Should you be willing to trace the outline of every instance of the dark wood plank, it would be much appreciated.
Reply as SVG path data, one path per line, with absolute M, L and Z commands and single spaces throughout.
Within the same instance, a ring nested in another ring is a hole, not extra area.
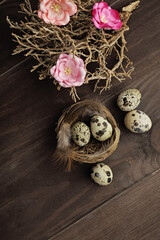
M 107 201 L 147 175 L 159 168 L 160 164 L 160 152 L 158 143 L 160 139 L 159 128 L 160 120 L 159 103 L 159 77 L 160 71 L 159 66 L 160 62 L 159 51 L 159 29 L 158 25 L 159 11 L 159 6 L 156 0 L 147 2 L 143 0 L 140 8 L 135 11 L 130 21 L 130 30 L 127 34 L 128 46 L 129 51 L 128 54 L 133 61 L 136 68 L 132 80 L 126 80 L 123 84 L 113 83 L 113 89 L 102 94 L 100 98 L 112 112 L 120 126 L 121 132 L 121 140 L 117 150 L 106 162 L 112 167 L 115 176 L 112 184 L 106 188 L 101 188 L 93 183 L 89 177 L 90 165 L 75 165 L 72 172 L 68 174 L 53 161 L 51 161 L 52 155 L 56 145 L 56 136 L 54 130 L 59 117 L 65 107 L 69 106 L 72 102 L 65 88 L 59 93 L 50 80 L 46 81 L 40 82 L 36 73 L 29 73 L 32 63 L 31 59 L 25 62 L 5 73 L 0 78 L 0 97 L 1 101 L 0 114 L 0 150 L 1 154 L 0 163 L 0 233 L 1 239 L 33 239 L 47 239 L 86 214 L 98 206 Z M 145 111 L 151 118 L 153 122 L 153 127 L 151 131 L 141 135 L 136 135 L 129 132 L 124 128 L 123 121 L 124 113 L 121 112 L 116 105 L 116 99 L 118 94 L 121 90 L 129 87 L 138 88 L 141 90 L 143 97 L 140 105 L 140 109 Z M 92 94 L 92 85 L 79 87 L 79 92 L 82 98 L 89 97 L 96 97 L 97 93 Z M 9 61 L 9 65 L 5 64 L 5 72 L 13 63 Z
M 0 3 L 0 23 L 1 21 L 0 28 L 1 35 L 0 42 L 0 59 L 1 63 L 0 70 L 0 76 L 11 68 L 14 68 L 14 66 L 19 64 L 20 62 L 26 60 L 25 56 L 24 58 L 25 52 L 18 55 L 12 55 L 13 51 L 16 47 L 17 43 L 11 40 L 14 39 L 11 35 L 13 31 L 15 34 L 15 30 L 11 29 L 9 25 L 6 20 L 7 15 L 9 17 L 11 21 L 16 22 L 20 22 L 20 20 L 24 19 L 24 14 L 20 13 L 20 4 L 25 2 L 23 1 L 25 0 L 2 0 Z M 33 10 L 38 8 L 39 1 L 31 1 L 32 6 Z
M 20 11 L 19 4 L 23 2 L 23 0 L 18 0 L 20 1 L 14 0 L 4 0 L 6 1 L 1 1 L 0 6 L 0 23 L 1 21 L 0 28 L 1 35 L 0 42 L 0 59 L 1 63 L 0 70 L 0 74 L 2 74 L 6 71 L 13 67 L 21 61 L 24 60 L 23 54 L 12 56 L 13 49 L 16 47 L 16 43 L 13 42 L 12 39 L 11 33 L 12 31 L 9 26 L 9 25 L 6 20 L 6 17 L 9 16 L 11 20 L 16 21 L 20 20 L 22 18 L 22 14 L 18 14 L 19 9 Z
M 50 239 L 51 240 L 68 240 L 72 239 L 81 240 L 98 240 L 112 239 L 135 240 L 151 240 L 149 239 L 160 240 L 160 190 L 159 186 L 160 178 L 160 170 L 159 170 L 151 175 L 145 178 L 141 181 L 117 196 L 106 203 L 98 207 L 93 211 L 64 230 Z

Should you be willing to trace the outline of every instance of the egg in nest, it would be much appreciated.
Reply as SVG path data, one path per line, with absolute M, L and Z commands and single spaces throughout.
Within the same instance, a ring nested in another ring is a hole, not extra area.
M 83 122 L 78 121 L 78 122 L 75 123 L 71 128 L 71 135 L 73 140 L 77 145 L 81 147 L 85 145 L 89 142 L 90 138 L 90 130 L 88 126 Z
M 101 116 L 96 115 L 92 117 L 90 122 L 90 126 L 91 132 L 94 138 L 98 140 L 99 141 L 104 141 L 110 138 L 112 135 L 113 130 L 112 126 L 107 119 L 105 119 Z

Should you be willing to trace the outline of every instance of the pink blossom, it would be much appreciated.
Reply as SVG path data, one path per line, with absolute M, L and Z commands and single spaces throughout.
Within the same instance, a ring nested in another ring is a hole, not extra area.
M 95 26 L 99 29 L 103 28 L 106 29 L 120 29 L 122 25 L 122 20 L 121 22 L 120 17 L 118 11 L 115 10 L 110 8 L 107 3 L 102 1 L 103 2 L 97 3 L 95 3 L 93 7 L 93 11 L 92 13 L 93 17 L 92 20 Z
M 72 2 L 68 0 L 40 0 L 40 4 L 39 8 L 38 13 L 39 18 L 43 19 L 45 23 L 50 23 L 54 25 L 66 25 L 70 20 L 70 16 L 74 15 L 77 11 L 77 6 Z
M 74 86 L 80 86 L 84 83 L 86 74 L 86 69 L 85 71 L 84 63 L 82 59 L 72 55 L 73 54 L 68 55 L 66 54 L 61 54 L 58 59 L 55 66 L 53 66 L 50 70 L 51 75 L 55 78 L 62 87 L 66 88 Z

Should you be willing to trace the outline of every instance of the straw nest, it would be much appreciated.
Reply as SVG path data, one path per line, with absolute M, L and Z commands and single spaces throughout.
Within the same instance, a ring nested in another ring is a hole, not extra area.
M 120 131 L 114 118 L 110 112 L 101 102 L 93 100 L 86 100 L 78 102 L 72 105 L 64 111 L 58 122 L 56 130 L 57 134 L 57 146 L 56 150 L 54 154 L 54 159 L 61 162 L 65 164 L 68 171 L 72 170 L 71 169 L 72 162 L 89 163 L 94 163 L 103 161 L 111 155 L 116 149 L 119 141 L 120 135 Z M 92 136 L 89 143 L 83 147 L 79 147 L 73 143 L 71 136 L 71 127 L 74 123 L 78 121 L 82 121 L 89 125 L 91 117 L 95 115 L 99 115 L 103 117 L 108 120 L 111 124 L 113 128 L 113 133 L 110 139 L 103 142 L 96 141 Z

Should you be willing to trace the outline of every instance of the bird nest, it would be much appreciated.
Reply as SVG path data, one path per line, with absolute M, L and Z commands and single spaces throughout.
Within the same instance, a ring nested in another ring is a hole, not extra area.
M 140 1 L 136 1 L 125 7 L 124 6 L 120 12 L 120 18 L 122 22 L 122 27 L 118 30 L 112 30 L 97 29 L 92 22 L 92 15 L 93 5 L 97 0 L 73 0 L 76 4 L 78 9 L 77 13 L 72 17 L 69 23 L 65 26 L 58 26 L 50 24 L 47 24 L 38 17 L 37 10 L 32 10 L 32 8 L 29 0 L 25 0 L 25 3 L 20 5 L 21 9 L 21 13 L 25 14 L 24 20 L 14 23 L 7 16 L 7 20 L 12 29 L 19 30 L 21 34 L 12 33 L 14 39 L 18 44 L 13 54 L 18 54 L 25 51 L 25 56 L 31 56 L 37 60 L 37 64 L 32 67 L 31 71 L 38 70 L 40 81 L 50 76 L 50 69 L 56 62 L 61 53 L 72 54 L 83 59 L 85 64 L 85 68 L 87 72 L 85 80 L 85 85 L 91 81 L 95 81 L 94 91 L 98 89 L 101 92 L 110 88 L 112 83 L 112 79 L 114 78 L 121 82 L 127 77 L 131 78 L 131 73 L 134 69 L 130 60 L 125 54 L 126 45 L 125 32 L 129 30 L 129 28 L 127 24 L 133 10 L 139 5 Z M 70 87 L 70 94 L 75 103 L 77 99 L 80 99 L 78 95 L 75 87 Z M 53 82 L 56 86 L 59 91 L 61 87 L 55 79 Z M 110 58 L 114 59 L 114 64 L 109 67 Z
M 58 161 L 63 162 L 66 166 L 68 171 L 70 171 L 72 162 L 89 163 L 94 163 L 103 161 L 111 155 L 116 149 L 119 141 L 120 135 L 120 131 L 114 118 L 110 112 L 101 102 L 89 99 L 89 100 L 80 101 L 72 105 L 67 109 L 64 112 L 60 118 L 56 129 L 57 135 L 57 146 L 56 150 L 54 154 L 54 158 Z M 74 123 L 78 121 L 81 121 L 89 124 L 90 120 L 94 115 L 98 115 L 106 119 L 111 123 L 113 130 L 112 136 L 110 138 L 103 142 L 98 141 L 92 137 L 91 138 L 88 144 L 82 147 L 78 147 L 72 140 L 71 133 L 71 128 Z

